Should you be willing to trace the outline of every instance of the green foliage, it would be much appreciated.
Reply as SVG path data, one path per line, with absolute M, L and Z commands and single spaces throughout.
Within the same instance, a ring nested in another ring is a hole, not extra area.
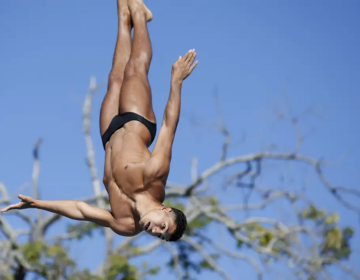
M 9 274 L 4 275 L 0 274 L 0 279 L 7 280 L 15 280 L 13 276 Z M 1 278 L 2 277 L 4 278 Z
M 74 225 L 72 225 L 68 226 L 67 232 L 70 234 L 72 234 L 76 235 L 79 240 L 87 236 L 87 237 L 91 237 L 94 229 L 96 229 L 100 228 L 99 226 L 94 223 L 88 222 L 81 222 Z
M 200 266 L 201 268 L 205 268 L 208 269 L 213 270 L 212 266 L 205 260 L 204 260 L 200 262 Z M 211 254 L 210 256 L 215 260 L 216 260 L 221 256 L 218 254 Z
M 40 242 L 29 242 L 22 247 L 22 250 L 26 259 L 32 264 L 39 264 L 42 253 L 46 247 L 47 246 Z
M 60 243 L 48 244 L 37 241 L 26 243 L 21 249 L 27 261 L 31 264 L 40 268 L 40 276 L 50 280 L 64 279 L 75 280 L 134 280 L 143 279 L 148 275 L 157 275 L 161 267 L 151 267 L 145 262 L 138 266 L 132 265 L 126 257 L 118 255 L 110 256 L 105 277 L 100 277 L 87 270 L 77 270 L 75 261 L 68 257 L 68 249 Z M 317 209 L 313 204 L 299 214 L 305 223 L 310 223 L 320 239 L 321 246 L 320 253 L 321 257 L 343 260 L 349 258 L 351 251 L 349 243 L 354 234 L 353 228 L 349 227 L 342 228 L 338 225 L 340 218 L 338 213 L 330 213 Z M 174 244 L 178 247 L 179 264 L 182 268 L 184 273 L 184 280 L 190 280 L 193 272 L 198 273 L 204 270 L 213 270 L 212 266 L 204 259 L 199 260 L 192 257 L 198 253 L 192 246 L 185 242 L 180 241 Z M 262 247 L 268 247 L 277 235 L 278 228 L 256 223 L 249 223 L 242 228 L 242 232 L 249 238 L 252 243 Z M 200 215 L 188 224 L 187 234 L 198 239 L 200 233 L 213 221 L 204 215 Z M 86 236 L 92 236 L 93 231 L 99 229 L 95 224 L 82 222 L 68 227 L 68 232 L 80 239 Z M 287 257 L 290 253 L 281 248 L 289 248 L 300 239 L 290 235 L 276 241 L 272 248 L 273 252 Z M 218 207 L 218 202 L 215 197 L 204 198 L 212 207 L 215 212 Z M 167 206 L 184 210 L 184 205 L 175 200 L 166 203 Z M 135 256 L 141 254 L 140 248 L 129 245 Z M 309 280 L 315 280 L 316 276 L 305 274 L 303 278 Z M 244 242 L 237 240 L 237 249 L 243 249 Z M 168 264 L 172 270 L 175 263 L 172 258 Z M 216 262 L 221 255 L 213 254 L 212 258 Z M 7 275 L 4 280 L 14 280 L 13 276 Z M 314 270 L 322 269 L 314 265 Z M 201 237 L 197 242 L 202 243 Z M 271 257 L 266 261 L 272 261 Z
M 160 271 L 160 267 L 155 267 L 153 268 L 148 271 L 150 273 L 148 274 L 155 275 Z
M 262 237 L 260 239 L 259 245 L 262 246 L 267 246 L 273 238 L 273 234 L 271 232 L 267 231 L 262 235 Z
M 186 232 L 187 235 L 195 235 L 197 230 L 202 229 L 211 223 L 211 219 L 204 215 L 199 215 L 198 217 L 190 222 L 187 227 Z
M 116 275 L 123 274 L 123 276 L 129 278 L 129 280 L 132 279 L 136 280 L 135 276 L 137 269 L 132 267 L 128 265 L 127 260 L 127 259 L 119 255 L 112 255 L 110 258 L 110 267 L 107 274 L 106 279 L 115 279 Z
M 211 265 L 205 260 L 204 260 L 200 263 L 200 267 L 208 269 L 211 269 Z
M 301 216 L 305 219 L 315 220 L 324 219 L 324 218 L 326 215 L 325 211 L 321 210 L 319 211 L 314 205 L 310 205 L 310 207 L 309 208 L 305 208 L 301 214 Z
M 339 219 L 340 219 L 338 214 L 336 213 L 333 214 L 329 216 L 325 219 L 326 223 L 329 224 L 338 223 Z
M 240 248 L 241 248 L 244 243 L 243 241 L 239 240 L 237 240 L 237 247 Z
M 351 253 L 351 250 L 349 242 L 353 235 L 353 231 L 352 228 L 346 227 L 345 229 L 341 230 L 338 226 L 334 226 L 325 230 L 324 235 L 324 240 L 321 253 L 326 256 L 332 258 L 339 260 L 348 259 Z
M 57 279 L 59 275 L 64 275 L 72 271 L 75 265 L 74 261 L 68 257 L 68 250 L 62 246 L 58 244 L 48 245 L 43 243 L 39 241 L 31 242 L 24 245 L 21 249 L 24 254 L 25 259 L 32 265 L 40 267 L 41 271 L 41 275 L 49 279 Z
M 190 276 L 191 272 L 194 272 L 199 273 L 202 269 L 199 262 L 194 262 L 191 258 L 191 256 L 193 256 L 195 252 L 194 248 L 187 243 L 186 243 L 182 241 L 179 241 L 174 244 L 178 247 L 178 256 L 179 264 L 183 269 L 184 274 L 184 278 L 182 279 L 186 280 L 191 279 Z M 175 262 L 173 258 L 171 258 L 167 265 L 172 269 L 174 268 Z
M 260 246 L 265 247 L 270 243 L 274 236 L 273 232 L 260 225 L 259 223 L 250 223 L 246 225 L 246 230 L 248 234 L 248 238 L 252 241 L 254 241 Z M 242 240 L 238 240 L 237 245 L 239 249 L 243 244 Z
M 97 276 L 92 274 L 89 270 L 86 269 L 82 271 L 78 271 L 74 273 L 69 278 L 69 280 L 104 280 L 104 278 Z
M 212 211 L 216 212 L 218 208 L 219 203 L 217 198 L 215 197 L 210 197 L 209 200 L 209 202 L 212 206 Z
M 139 279 L 139 275 L 144 275 L 148 274 L 155 275 L 160 271 L 160 267 L 156 267 L 148 268 L 148 264 L 147 263 L 143 263 L 142 265 L 143 271 L 142 271 L 137 267 L 128 263 L 128 261 L 125 257 L 118 255 L 114 255 L 110 256 L 110 264 L 107 275 L 106 276 L 106 280 L 112 280 L 116 279 L 123 280 L 135 280 Z
M 310 208 L 304 209 L 300 215 L 304 220 L 309 220 L 315 222 L 315 226 L 316 226 L 321 235 L 322 239 L 321 253 L 323 257 L 333 258 L 337 260 L 344 260 L 349 258 L 351 254 L 351 248 L 349 243 L 354 234 L 354 230 L 350 227 L 346 227 L 342 230 L 339 226 L 338 223 L 340 219 L 339 214 L 335 212 L 335 213 L 328 214 L 323 210 L 319 211 L 314 205 L 310 205 Z
M 172 208 L 176 208 L 182 211 L 185 211 L 185 208 L 183 204 L 174 199 L 173 200 L 169 200 L 165 202 L 164 201 L 164 206 L 170 207 Z
M 140 276 L 138 275 L 147 275 L 145 274 L 156 275 L 159 271 L 161 267 L 149 267 L 147 263 L 143 263 L 142 269 L 128 263 L 128 259 L 120 255 L 111 255 L 109 259 L 109 266 L 105 278 L 93 274 L 88 270 L 77 271 L 75 268 L 75 262 L 68 257 L 68 250 L 60 244 L 47 245 L 41 242 L 37 241 L 35 242 L 30 242 L 26 244 L 21 248 L 27 261 L 31 264 L 41 268 L 41 276 L 47 279 L 52 280 L 65 278 L 71 280 L 138 280 Z M 12 280 L 11 276 L 10 278 L 6 278 L 6 280 Z

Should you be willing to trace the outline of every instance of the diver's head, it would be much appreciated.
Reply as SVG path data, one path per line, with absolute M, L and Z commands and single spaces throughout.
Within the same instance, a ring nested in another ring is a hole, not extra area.
M 145 215 L 142 219 L 143 228 L 147 233 L 151 235 L 167 241 L 176 241 L 180 239 L 184 233 L 187 225 L 187 220 L 183 212 L 175 208 L 165 207 L 167 206 L 163 206 L 159 208 L 151 211 Z

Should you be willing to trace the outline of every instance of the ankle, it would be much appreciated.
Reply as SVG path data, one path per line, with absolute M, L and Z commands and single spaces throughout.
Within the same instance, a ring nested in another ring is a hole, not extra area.
M 131 17 L 133 21 L 146 21 L 146 14 L 144 10 L 142 9 L 139 9 L 135 10 L 135 11 L 131 13 Z
M 130 20 L 131 17 L 129 8 L 127 7 L 122 7 L 118 9 L 118 15 L 120 19 Z

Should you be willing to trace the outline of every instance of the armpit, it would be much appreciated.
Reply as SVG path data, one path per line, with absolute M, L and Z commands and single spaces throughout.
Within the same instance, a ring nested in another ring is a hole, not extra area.
M 134 236 L 140 233 L 141 231 L 138 230 L 135 224 L 135 222 L 133 218 L 123 218 L 119 220 L 115 220 L 114 218 L 114 221 L 111 226 L 111 229 L 117 234 L 123 236 L 128 236 L 126 237 Z

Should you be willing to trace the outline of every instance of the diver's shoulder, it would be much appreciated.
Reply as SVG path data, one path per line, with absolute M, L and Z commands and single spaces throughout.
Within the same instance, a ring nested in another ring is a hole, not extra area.
M 130 217 L 125 217 L 123 218 L 117 219 L 111 227 L 113 231 L 119 235 L 128 237 L 135 236 L 142 232 L 142 228 L 140 226 L 135 220 L 134 218 Z

